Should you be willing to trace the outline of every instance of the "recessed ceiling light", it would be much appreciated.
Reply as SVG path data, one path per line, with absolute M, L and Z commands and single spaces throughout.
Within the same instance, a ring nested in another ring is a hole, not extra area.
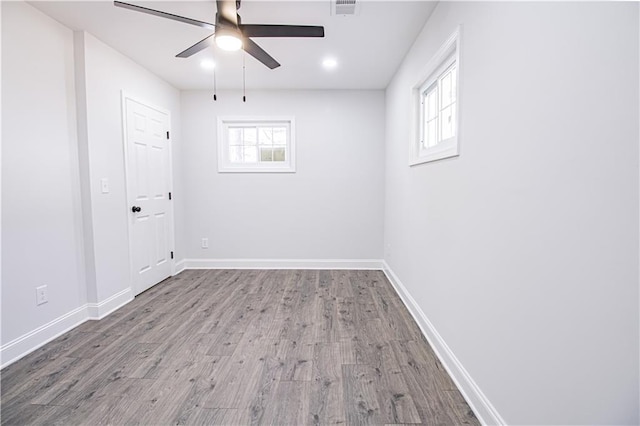
M 322 64 L 325 69 L 333 69 L 337 67 L 337 60 L 333 58 L 327 58 L 323 60 Z
M 211 70 L 215 68 L 215 62 L 212 60 L 208 59 L 204 59 L 201 63 L 201 67 L 207 70 Z

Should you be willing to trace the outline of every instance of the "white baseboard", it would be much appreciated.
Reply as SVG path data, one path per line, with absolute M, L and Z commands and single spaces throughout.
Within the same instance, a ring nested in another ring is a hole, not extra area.
M 37 349 L 88 320 L 98 320 L 103 318 L 112 312 L 133 300 L 133 294 L 132 289 L 128 288 L 98 303 L 87 303 L 57 318 L 42 326 L 11 341 L 4 345 L 0 346 L 0 369 L 4 368 Z
M 386 262 L 383 260 L 383 271 L 420 328 L 436 354 L 469 405 L 481 423 L 485 425 L 506 425 L 506 423 L 463 366 L 405 287 Z
M 383 266 L 382 260 L 376 259 L 351 259 L 347 260 L 321 259 L 184 259 L 185 269 L 349 269 L 372 270 L 381 270 Z
M 131 288 L 127 288 L 98 303 L 87 303 L 88 319 L 95 320 L 99 320 L 133 300 L 134 296 Z
M 173 274 L 174 276 L 182 272 L 187 269 L 186 264 L 186 259 L 184 259 L 177 262 L 176 261 L 175 267 L 175 271 Z
M 61 335 L 83 323 L 88 319 L 88 310 L 87 305 L 83 305 L 52 321 L 1 346 L 0 347 L 0 368 L 6 367 L 19 359 L 32 352 Z

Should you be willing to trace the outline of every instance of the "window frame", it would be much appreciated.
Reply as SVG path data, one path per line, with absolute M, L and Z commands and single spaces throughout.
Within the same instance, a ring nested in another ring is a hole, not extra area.
M 295 157 L 295 120 L 293 116 L 217 116 L 217 138 L 218 172 L 223 173 L 295 173 L 296 169 Z M 229 127 L 287 127 L 288 131 L 288 135 L 285 147 L 285 162 L 280 162 L 235 163 L 230 162 L 229 151 Z
M 432 58 L 422 72 L 420 80 L 412 89 L 412 99 L 414 111 L 413 135 L 410 144 L 410 156 L 409 165 L 412 166 L 459 155 L 460 104 L 460 26 L 454 33 L 449 37 Z M 437 135 L 441 135 L 441 89 L 440 81 L 453 65 L 456 69 L 456 88 L 454 114 L 455 118 L 454 129 L 454 136 L 443 140 L 439 138 L 436 145 L 426 148 L 422 142 L 426 139 L 424 118 L 425 106 L 423 100 L 425 93 L 434 86 L 438 89 L 437 98 L 437 109 L 438 113 L 437 124 Z

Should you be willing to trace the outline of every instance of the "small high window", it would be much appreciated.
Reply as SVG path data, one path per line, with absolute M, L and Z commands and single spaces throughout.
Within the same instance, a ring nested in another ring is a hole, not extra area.
M 459 108 L 458 93 L 459 59 L 459 33 L 457 30 L 434 56 L 427 66 L 420 83 L 413 87 L 414 99 L 417 121 L 415 125 L 415 136 L 412 141 L 411 158 L 410 165 L 414 165 L 458 155 L 458 112 Z
M 234 118 L 218 117 L 218 168 L 220 172 L 295 172 L 294 122 L 292 117 L 282 118 Z
M 421 149 L 426 149 L 434 147 L 439 143 L 455 136 L 457 128 L 456 123 L 456 99 L 457 84 L 456 65 L 452 65 L 430 85 L 422 90 L 421 101 L 422 132 L 421 143 Z

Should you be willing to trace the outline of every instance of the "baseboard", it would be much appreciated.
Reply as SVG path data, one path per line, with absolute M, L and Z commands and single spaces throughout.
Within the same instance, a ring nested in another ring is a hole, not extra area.
M 87 305 L 83 305 L 30 332 L 11 341 L 0 347 L 0 368 L 4 368 L 56 338 L 83 323 L 88 319 L 88 309 Z
M 383 271 L 420 328 L 436 354 L 469 405 L 481 423 L 485 425 L 506 425 L 506 423 L 463 366 L 405 287 L 386 262 L 383 261 Z
M 87 303 L 88 319 L 95 320 L 99 320 L 133 300 L 134 296 L 131 288 L 127 288 L 98 303 Z
M 350 269 L 373 270 L 381 270 L 383 266 L 382 260 L 374 259 L 349 259 L 345 260 L 341 259 L 337 260 L 333 259 L 184 259 L 185 269 Z
M 133 300 L 133 294 L 132 289 L 128 288 L 98 303 L 87 303 L 30 332 L 23 335 L 4 345 L 0 346 L 0 369 L 4 368 L 30 353 L 88 320 L 99 320 Z
M 174 276 L 182 272 L 187 269 L 186 264 L 186 259 L 183 259 L 175 263 L 175 272 L 173 273 L 173 277 Z

